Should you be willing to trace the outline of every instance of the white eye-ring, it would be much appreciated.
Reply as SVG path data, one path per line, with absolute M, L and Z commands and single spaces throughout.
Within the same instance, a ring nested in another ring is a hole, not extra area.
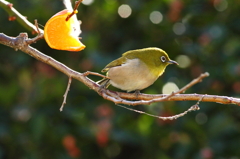
M 161 60 L 162 62 L 166 62 L 166 57 L 165 56 L 161 56 Z

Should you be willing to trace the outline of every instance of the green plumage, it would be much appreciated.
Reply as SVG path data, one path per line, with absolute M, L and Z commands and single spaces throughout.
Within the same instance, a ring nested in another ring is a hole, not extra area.
M 122 55 L 123 56 L 109 63 L 102 71 L 103 72 L 107 72 L 107 76 L 111 79 L 103 79 L 97 83 L 106 87 L 107 87 L 111 84 L 114 86 L 123 90 L 131 91 L 136 90 L 140 90 L 145 88 L 152 84 L 163 73 L 167 65 L 173 63 L 178 64 L 174 61 L 170 60 L 166 52 L 161 49 L 157 48 L 144 48 L 146 49 L 141 49 L 128 51 Z

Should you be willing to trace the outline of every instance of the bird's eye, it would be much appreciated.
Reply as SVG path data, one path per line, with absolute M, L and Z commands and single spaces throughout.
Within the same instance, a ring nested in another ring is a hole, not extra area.
M 166 57 L 165 56 L 161 56 L 161 60 L 162 62 L 166 62 Z

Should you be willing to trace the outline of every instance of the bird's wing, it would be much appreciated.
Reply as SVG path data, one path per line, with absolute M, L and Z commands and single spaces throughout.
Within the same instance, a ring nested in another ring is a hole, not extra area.
M 139 50 L 130 51 L 132 50 L 126 52 L 121 56 L 123 56 L 129 59 L 133 59 L 136 58 L 136 54 L 137 54 L 141 51 Z
M 101 72 L 105 72 L 109 70 L 109 69 L 113 67 L 120 66 L 125 63 L 127 59 L 125 57 L 121 57 L 111 62 L 106 66 L 105 67 Z

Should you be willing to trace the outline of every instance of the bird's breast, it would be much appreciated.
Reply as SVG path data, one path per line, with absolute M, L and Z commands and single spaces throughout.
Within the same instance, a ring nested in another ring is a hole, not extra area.
M 124 90 L 128 91 L 141 90 L 149 86 L 155 82 L 158 77 L 158 76 L 153 74 L 149 69 L 146 64 L 142 62 L 138 59 L 128 59 L 125 63 L 120 66 L 113 67 L 109 69 L 107 76 L 110 78 L 110 82 L 113 86 L 118 88 Z

